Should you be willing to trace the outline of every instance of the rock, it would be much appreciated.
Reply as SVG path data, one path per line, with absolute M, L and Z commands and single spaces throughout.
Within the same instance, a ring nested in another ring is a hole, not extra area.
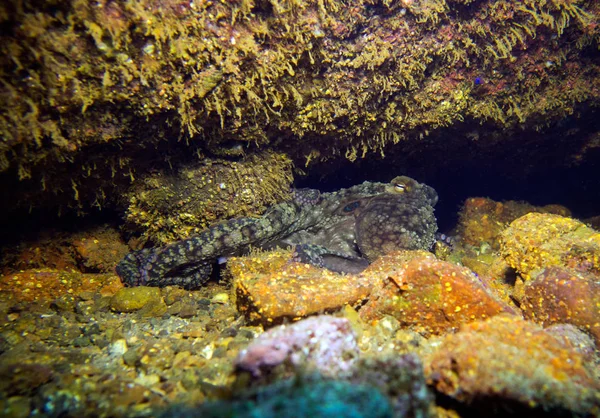
M 56 299 L 52 302 L 51 307 L 59 312 L 74 312 L 76 305 L 76 301 L 75 297 L 71 294 L 64 294 Z
M 78 271 L 78 265 L 69 245 L 64 241 L 68 239 L 68 234 L 54 229 L 50 229 L 38 232 L 38 237 L 35 241 L 18 243 L 13 247 L 3 248 L 3 256 L 0 262 L 2 268 L 2 272 L 7 276 L 11 273 L 27 270 L 47 269 L 69 271 L 74 272 Z
M 379 355 L 361 359 L 357 362 L 354 374 L 348 379 L 354 383 L 376 387 L 389 397 L 392 401 L 395 417 L 430 417 L 429 412 L 435 398 L 427 387 L 423 370 L 423 364 L 419 357 L 413 353 L 400 355 L 396 354 L 383 356 Z
M 224 292 L 222 292 L 215 295 L 211 298 L 211 303 L 214 303 L 225 304 L 229 303 L 229 299 L 230 299 L 228 294 Z
M 133 349 L 128 349 L 123 355 L 123 361 L 127 366 L 134 367 L 139 364 L 139 360 L 142 359 L 137 350 Z
M 116 340 L 112 343 L 110 345 L 108 349 L 109 352 L 112 356 L 119 357 L 123 356 L 128 350 L 127 344 L 126 340 L 121 338 Z
M 305 377 L 275 383 L 239 394 L 236 399 L 208 402 L 198 407 L 191 407 L 181 404 L 172 406 L 163 411 L 158 417 L 164 418 L 204 417 L 208 418 L 231 417 L 255 417 L 270 418 L 287 417 L 326 418 L 334 416 L 338 417 L 375 418 L 388 418 L 402 415 L 395 415 L 390 402 L 376 387 L 365 385 L 355 385 L 342 381 L 324 380 L 318 377 Z
M 561 324 L 555 324 L 545 328 L 545 332 L 553 336 L 562 342 L 568 347 L 572 349 L 583 357 L 586 362 L 598 362 L 600 353 L 596 351 L 596 346 L 592 337 L 572 324 Z M 600 370 L 598 370 L 598 375 L 600 378 Z
M 249 257 L 229 259 L 228 268 L 233 276 L 237 307 L 250 322 L 267 325 L 281 322 L 285 319 L 295 319 L 319 312 L 324 312 L 338 309 L 346 304 L 354 304 L 366 298 L 370 292 L 372 284 L 369 278 L 338 274 L 330 271 L 305 264 L 289 262 L 290 252 L 277 251 Z
M 139 364 L 147 373 L 150 371 L 161 371 L 172 367 L 175 354 L 174 354 L 173 349 L 167 341 L 162 340 L 155 342 L 148 342 L 136 348 Z
M 168 286 L 161 289 L 162 295 L 166 304 L 169 306 L 173 305 L 175 303 L 180 301 L 189 294 L 189 292 L 176 286 Z
M 47 365 L 34 363 L 35 364 L 24 364 L 4 365 L 0 370 L 0 390 L 3 394 L 14 395 L 31 395 L 37 388 L 51 380 L 54 374 L 51 368 Z
M 501 233 L 501 252 L 508 264 L 527 280 L 534 271 L 551 266 L 563 266 L 600 275 L 600 233 L 577 220 L 557 215 L 534 213 L 530 213 L 514 221 Z
M 541 207 L 534 206 L 527 203 L 514 201 L 498 202 L 488 198 L 474 197 L 466 200 L 459 214 L 459 223 L 457 227 L 457 232 L 461 239 L 462 243 L 475 247 L 480 247 L 483 245 L 489 245 L 491 249 L 498 250 L 500 246 L 499 237 L 500 233 L 514 220 L 528 213 L 551 213 L 564 216 L 570 216 L 571 212 L 565 207 L 558 205 L 548 205 Z
M 525 283 L 524 294 L 521 304 L 525 317 L 546 326 L 559 323 L 568 323 L 579 327 L 592 335 L 600 348 L 600 283 L 597 276 L 564 267 L 553 266 L 544 269 L 540 274 Z
M 141 309 L 150 304 L 164 304 L 161 297 L 161 293 L 159 288 L 142 286 L 129 288 L 122 288 L 112 297 L 110 305 L 111 309 L 117 312 L 126 313 L 133 312 Z M 165 313 L 166 311 L 166 304 L 165 306 Z
M 161 317 L 167 313 L 168 309 L 165 303 L 161 300 L 157 301 L 151 301 L 143 306 L 143 307 L 136 312 L 139 318 L 154 318 Z
M 131 186 L 126 195 L 127 207 L 125 230 L 142 232 L 142 242 L 149 240 L 155 244 L 164 245 L 195 235 L 211 225 L 228 218 L 256 215 L 261 213 L 274 204 L 289 198 L 290 186 L 293 179 L 292 172 L 292 161 L 285 153 L 266 150 L 262 152 L 248 154 L 245 158 L 235 159 L 213 159 L 186 165 L 169 173 L 152 174 L 144 175 Z
M 0 413 L 3 417 L 8 418 L 25 418 L 31 416 L 31 408 L 30 401 L 28 398 L 20 396 L 13 396 L 15 397 L 5 398 L 0 401 Z
M 323 315 L 308 318 L 293 324 L 274 327 L 258 337 L 246 349 L 242 350 L 235 361 L 235 365 L 238 370 L 250 372 L 253 377 L 257 378 L 269 373 L 273 368 L 291 366 L 294 371 L 316 371 L 325 376 L 334 377 L 342 375 L 351 371 L 359 355 L 359 351 L 355 335 L 347 319 Z
M 111 272 L 116 264 L 130 251 L 126 244 L 122 241 L 117 230 L 105 226 L 85 232 L 77 234 L 70 239 L 78 264 L 82 271 L 87 272 Z
M 368 321 L 380 320 L 385 314 L 397 318 L 401 325 L 421 333 L 431 333 L 436 334 L 459 328 L 460 324 L 483 319 L 505 312 L 514 313 L 513 309 L 498 298 L 468 269 L 446 262 L 427 257 L 416 258 L 403 264 L 406 255 L 398 254 L 396 259 L 392 255 L 375 263 L 369 269 L 378 270 L 381 277 L 385 277 L 359 312 L 362 319 Z M 368 276 L 368 270 L 363 273 Z
M 182 318 L 190 318 L 195 316 L 199 314 L 199 310 L 198 310 L 196 305 L 190 302 L 188 303 L 184 303 L 179 311 L 178 316 Z
M 597 215 L 592 217 L 584 219 L 584 221 L 587 225 L 596 230 L 600 230 L 600 215 Z
M 600 382 L 594 379 L 590 369 L 579 354 L 534 323 L 512 316 L 501 315 L 487 320 L 463 325 L 459 332 L 447 335 L 439 344 L 438 349 L 424 359 L 426 375 L 429 383 L 439 392 L 462 402 L 483 413 L 492 409 L 510 411 L 512 415 L 520 416 L 530 415 L 534 410 L 539 413 L 551 411 L 556 414 L 595 416 L 600 413 Z
M 93 273 L 111 273 L 115 264 L 119 261 L 129 252 L 129 248 L 123 243 L 117 230 L 105 225 L 80 232 L 74 233 L 57 230 L 46 230 L 41 232 L 39 237 L 33 242 L 22 243 L 8 252 L 6 259 L 1 261 L 0 265 L 6 266 L 7 275 L 10 271 L 27 270 L 45 268 L 49 268 L 63 271 Z
M 514 271 L 505 261 L 498 251 L 492 251 L 487 253 L 475 253 L 465 254 L 460 257 L 460 264 L 468 268 L 476 274 L 482 281 L 485 285 L 490 287 L 494 293 L 498 296 L 506 303 L 516 308 L 515 301 L 519 298 L 514 294 L 518 291 L 515 287 L 514 278 Z
M 23 271 L 0 277 L 0 292 L 8 294 L 18 301 L 48 303 L 67 295 L 76 295 L 82 292 L 90 292 L 113 293 L 122 287 L 119 277 L 113 274 L 85 274 L 74 272 L 46 269 L 36 269 Z M 70 309 L 64 304 L 65 309 Z

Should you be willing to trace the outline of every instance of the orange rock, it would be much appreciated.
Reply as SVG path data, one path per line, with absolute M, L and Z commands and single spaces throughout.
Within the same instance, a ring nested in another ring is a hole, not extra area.
M 106 272 L 112 272 L 116 264 L 129 252 L 129 248 L 122 242 L 118 231 L 107 226 L 103 226 L 75 233 L 69 233 L 62 231 L 47 230 L 42 232 L 40 237 L 35 242 L 24 242 L 8 250 L 1 264 L 3 274 L 8 274 L 22 270 L 41 269 L 50 269 L 76 272 L 80 271 L 89 273 Z
M 238 310 L 243 313 L 250 322 L 266 325 L 281 322 L 286 318 L 295 320 L 315 313 L 336 310 L 347 304 L 354 304 L 366 298 L 370 293 L 372 284 L 368 278 L 334 273 L 330 271 L 305 264 L 289 262 L 290 252 L 278 251 L 246 257 L 233 258 L 228 261 L 228 268 L 232 275 Z
M 65 244 L 56 242 L 49 238 L 41 238 L 38 242 L 32 243 L 23 243 L 12 249 L 7 250 L 3 255 L 1 274 L 9 274 L 25 270 L 40 269 L 51 269 L 75 272 L 79 270 L 76 259 Z
M 575 325 L 588 332 L 594 337 L 598 346 L 600 346 L 600 283 L 597 276 L 562 267 L 555 266 L 544 269 L 541 274 L 526 283 L 524 287 L 524 294 L 521 307 L 526 317 L 545 326 L 558 323 L 569 323 Z
M 479 408 L 483 410 L 509 408 L 513 416 L 526 416 L 534 410 L 541 412 L 551 410 L 559 415 L 566 410 L 570 415 L 597 416 L 600 412 L 600 383 L 593 376 L 591 368 L 579 354 L 537 325 L 514 316 L 501 315 L 487 320 L 463 325 L 460 331 L 446 336 L 436 350 L 424 358 L 425 369 L 428 383 L 441 393 L 469 404 L 470 408 Z
M 35 269 L 0 276 L 0 292 L 7 293 L 18 301 L 29 301 L 48 302 L 66 294 L 76 295 L 83 292 L 99 292 L 105 295 L 112 294 L 123 286 L 118 276 L 111 274 L 86 274 L 46 269 Z
M 377 276 L 386 278 L 381 280 L 367 303 L 360 311 L 360 315 L 364 320 L 371 321 L 379 319 L 387 314 L 393 316 L 403 324 L 418 332 L 434 333 L 435 334 L 458 328 L 460 324 L 477 320 L 485 319 L 503 312 L 514 313 L 513 309 L 499 299 L 468 269 L 446 262 L 427 257 L 416 258 L 403 264 L 400 259 L 395 264 L 393 256 L 387 256 L 377 267 L 375 263 L 362 273 L 367 277 L 372 268 L 378 268 Z

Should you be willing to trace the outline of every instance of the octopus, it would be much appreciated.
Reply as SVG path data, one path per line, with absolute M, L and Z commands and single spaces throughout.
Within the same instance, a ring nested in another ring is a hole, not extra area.
M 326 193 L 313 189 L 294 189 L 292 199 L 273 206 L 261 216 L 236 218 L 215 225 L 190 238 L 160 248 L 148 248 L 130 253 L 117 265 L 116 271 L 126 286 L 163 286 L 177 285 L 187 289 L 199 288 L 210 278 L 213 268 L 220 259 L 247 254 L 251 248 L 269 249 L 278 248 L 294 248 L 293 261 L 308 263 L 340 273 L 359 273 L 377 258 L 392 251 L 402 249 L 430 249 L 436 241 L 437 224 L 433 209 L 438 199 L 436 191 L 431 187 L 406 176 L 398 176 L 389 183 L 367 182 L 348 188 Z

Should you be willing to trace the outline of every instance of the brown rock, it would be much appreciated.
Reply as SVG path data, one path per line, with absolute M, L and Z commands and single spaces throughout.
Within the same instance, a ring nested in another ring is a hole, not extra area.
M 559 415 L 568 411 L 568 415 L 597 416 L 600 412 L 600 382 L 594 379 L 590 369 L 579 354 L 534 323 L 512 316 L 501 315 L 487 320 L 463 325 L 460 331 L 446 336 L 436 351 L 425 357 L 425 369 L 429 384 L 434 386 L 437 391 L 482 410 L 510 408 L 512 416 L 524 416 L 536 408 L 546 411 L 551 410 Z
M 600 283 L 597 276 L 562 267 L 555 266 L 546 268 L 537 276 L 524 285 L 524 294 L 521 307 L 524 312 L 525 317 L 546 326 L 559 323 L 569 323 L 575 325 L 588 332 L 595 338 L 596 342 L 600 347 Z
M 0 371 L 0 388 L 4 394 L 13 395 L 31 395 L 40 386 L 51 380 L 53 376 L 53 370 L 47 365 L 33 363 L 35 364 L 19 364 L 4 366 Z
M 596 351 L 596 346 L 592 337 L 577 327 L 571 324 L 562 323 L 558 323 L 545 328 L 545 332 L 553 336 L 562 342 L 566 346 L 580 354 L 585 361 L 600 364 L 600 352 Z M 596 370 L 596 376 L 600 379 L 600 370 Z
M 499 299 L 468 269 L 429 257 L 425 258 L 416 258 L 406 263 L 396 262 L 392 255 L 371 266 L 363 274 L 368 275 L 372 268 L 377 269 L 379 277 L 384 277 L 365 306 L 360 311 L 360 316 L 367 321 L 378 320 L 387 314 L 395 317 L 403 326 L 407 326 L 415 331 L 435 334 L 457 328 L 460 324 L 490 317 L 505 312 L 514 313 L 513 309 Z
M 161 289 L 161 292 L 165 302 L 169 306 L 170 306 L 179 301 L 180 301 L 189 294 L 189 292 L 176 286 L 168 286 Z
M 41 232 L 39 238 L 31 242 L 24 242 L 6 251 L 6 255 L 0 262 L 0 267 L 3 273 L 9 274 L 19 270 L 48 269 L 73 272 L 98 273 L 108 273 L 112 271 L 117 263 L 128 253 L 129 249 L 121 239 L 118 231 L 107 226 L 103 226 L 75 233 L 57 230 L 46 230 Z

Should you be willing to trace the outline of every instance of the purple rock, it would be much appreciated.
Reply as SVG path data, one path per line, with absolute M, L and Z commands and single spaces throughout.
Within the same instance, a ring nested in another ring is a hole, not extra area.
M 348 320 L 344 318 L 323 315 L 309 318 L 292 324 L 279 326 L 271 329 L 258 337 L 245 349 L 241 351 L 235 363 L 238 370 L 247 371 L 255 377 L 260 377 L 275 367 L 282 364 L 291 365 L 295 370 L 316 371 L 327 377 L 338 377 L 350 372 L 359 356 L 359 352 L 356 336 Z

